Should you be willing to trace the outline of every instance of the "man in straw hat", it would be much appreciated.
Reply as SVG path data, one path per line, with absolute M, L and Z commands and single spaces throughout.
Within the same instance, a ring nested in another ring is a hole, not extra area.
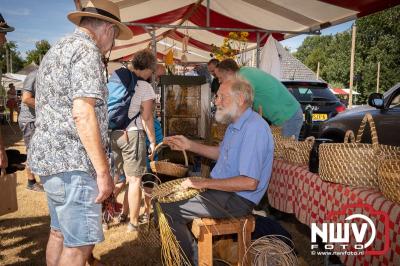
M 6 42 L 7 41 L 5 35 L 9 32 L 14 31 L 14 28 L 8 25 L 1 14 L 0 15 L 0 47 L 2 47 Z M 0 169 L 2 168 L 6 168 L 8 165 L 8 159 L 5 150 L 1 133 L 1 129 L 0 132 Z M 1 72 L 1 67 L 0 70 L 0 82 L 2 73 Z M 1 87 L 1 81 L 0 83 L 0 89 Z
M 46 254 L 47 265 L 84 265 L 96 244 L 104 240 L 101 215 L 101 203 L 112 193 L 113 185 L 106 153 L 108 145 L 107 89 L 106 85 L 105 68 L 102 59 L 112 48 L 115 39 L 128 39 L 133 36 L 128 27 L 121 23 L 118 7 L 109 0 L 90 0 L 82 10 L 68 14 L 68 19 L 78 26 L 74 33 L 62 39 L 49 50 L 43 59 L 37 74 L 36 85 L 36 130 L 31 140 L 28 158 L 32 171 L 40 177 L 47 195 L 49 210 L 51 218 L 51 227 Z
M 222 84 L 216 94 L 215 103 L 217 109 L 215 117 L 218 123 L 229 124 L 222 142 L 220 146 L 209 146 L 190 140 L 183 136 L 164 137 L 164 143 L 168 144 L 172 149 L 187 150 L 217 161 L 211 173 L 211 177 L 203 180 L 187 179 L 182 184 L 182 188 L 208 189 L 191 199 L 170 203 L 162 203 L 161 207 L 169 221 L 175 235 L 187 257 L 196 264 L 196 248 L 194 239 L 187 225 L 195 218 L 201 217 L 220 218 L 227 218 L 244 216 L 252 212 L 254 206 L 258 204 L 263 197 L 267 189 L 272 169 L 274 144 L 269 126 L 260 115 L 252 110 L 254 96 L 252 87 L 248 82 L 240 79 L 232 79 Z

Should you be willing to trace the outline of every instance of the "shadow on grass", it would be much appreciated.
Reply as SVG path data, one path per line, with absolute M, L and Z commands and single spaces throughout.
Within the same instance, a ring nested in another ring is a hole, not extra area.
M 137 234 L 137 238 L 133 240 L 130 240 L 123 242 L 117 247 L 108 251 L 107 253 L 101 256 L 100 260 L 107 265 L 127 265 L 160 266 L 162 265 L 161 258 L 161 251 L 158 232 L 152 225 L 149 229 L 146 225 L 141 225 L 139 232 L 132 232 L 126 234 Z
M 0 228 L 1 250 L 0 261 L 4 261 L 9 256 L 17 257 L 19 261 L 9 265 L 45 265 L 45 250 L 50 228 L 49 226 L 50 220 L 48 216 L 41 216 L 37 217 L 12 218 L 8 219 L 0 219 Z

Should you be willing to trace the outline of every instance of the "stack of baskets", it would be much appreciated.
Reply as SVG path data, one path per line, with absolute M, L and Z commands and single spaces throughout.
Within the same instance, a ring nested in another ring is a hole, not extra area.
M 358 187 L 365 187 L 378 188 L 378 172 L 377 170 L 382 158 L 390 158 L 400 152 L 400 147 L 396 147 L 385 145 L 380 145 L 378 141 L 378 137 L 373 119 L 371 114 L 367 113 L 361 123 L 356 139 L 354 141 L 354 135 L 351 131 L 347 131 L 344 143 L 335 143 L 321 144 L 319 148 L 320 161 L 319 166 L 319 176 L 325 181 L 337 183 Z M 371 133 L 372 144 L 361 143 L 361 139 L 364 132 L 365 127 L 368 122 Z M 391 166 L 391 171 L 397 168 Z M 388 167 L 384 169 L 390 169 Z
M 184 156 L 185 164 L 186 165 L 177 164 L 164 160 L 158 161 L 154 161 L 154 157 L 157 152 L 163 147 L 164 147 L 163 142 L 160 142 L 155 148 L 155 149 L 150 158 L 150 166 L 153 172 L 157 175 L 162 175 L 166 176 L 170 178 L 171 177 L 181 178 L 186 176 L 188 172 L 188 160 L 186 152 L 183 150 L 182 152 Z
M 284 154 L 285 146 L 290 145 L 290 144 L 295 142 L 295 136 L 287 137 L 282 136 L 282 129 L 281 127 L 271 126 L 271 131 L 273 136 L 274 144 L 274 158 L 276 159 L 280 159 L 284 158 Z
M 315 138 L 311 136 L 306 138 L 305 141 L 294 141 L 286 142 L 284 145 L 283 156 L 284 160 L 285 160 L 291 163 L 299 165 L 308 165 L 310 156 L 310 152 L 312 148 L 315 141 Z

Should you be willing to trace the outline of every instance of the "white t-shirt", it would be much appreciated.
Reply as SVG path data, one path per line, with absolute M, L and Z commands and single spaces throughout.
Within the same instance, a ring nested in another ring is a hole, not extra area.
M 145 81 L 139 80 L 138 81 L 135 88 L 135 92 L 131 100 L 131 101 L 128 113 L 129 118 L 133 117 L 138 113 L 141 108 L 141 103 L 148 100 L 152 99 L 153 101 L 156 97 L 156 95 L 151 84 Z M 139 116 L 136 120 L 132 121 L 127 128 L 128 131 L 135 130 L 143 130 L 143 126 L 141 120 L 141 116 Z

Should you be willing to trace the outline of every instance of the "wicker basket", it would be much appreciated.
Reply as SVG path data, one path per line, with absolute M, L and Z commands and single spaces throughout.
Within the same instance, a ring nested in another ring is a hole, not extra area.
M 347 131 L 344 143 L 321 144 L 319 148 L 320 161 L 319 162 L 319 173 L 322 180 L 326 181 L 359 187 L 369 187 L 378 188 L 378 181 L 377 170 L 379 159 L 382 156 L 393 154 L 398 148 L 385 145 L 379 145 L 378 138 L 374 122 L 371 114 L 367 113 L 364 117 L 360 125 L 356 139 L 351 131 Z M 360 143 L 367 122 L 369 123 L 371 134 L 372 144 Z
M 205 191 L 205 189 L 200 190 L 192 188 L 183 189 L 180 184 L 188 178 L 182 178 L 163 183 L 155 188 L 152 193 L 153 198 L 157 199 L 161 203 L 170 203 L 192 198 L 199 194 L 201 192 Z M 192 179 L 198 179 L 200 180 L 205 178 L 199 177 L 189 177 Z
M 378 171 L 378 180 L 379 188 L 385 197 L 390 200 L 399 204 L 400 204 L 400 153 L 396 156 L 388 156 L 379 162 Z
M 150 166 L 153 172 L 153 173 L 176 177 L 185 177 L 188 171 L 188 160 L 186 152 L 184 150 L 182 151 L 184 156 L 185 161 L 185 165 L 177 164 L 162 160 L 163 161 L 154 161 L 154 157 L 158 150 L 164 146 L 162 141 L 155 148 L 155 149 L 150 158 Z
M 284 152 L 285 146 L 295 142 L 295 136 L 287 137 L 282 136 L 281 129 L 282 131 L 281 127 L 271 126 L 271 131 L 273 136 L 274 144 L 274 157 L 275 159 L 284 158 Z
M 310 152 L 312 148 L 315 141 L 315 137 L 310 136 L 312 137 L 307 137 L 305 141 L 294 141 L 288 142 L 284 144 L 283 156 L 284 160 L 285 160 L 291 163 L 301 165 L 308 165 L 310 156 Z

